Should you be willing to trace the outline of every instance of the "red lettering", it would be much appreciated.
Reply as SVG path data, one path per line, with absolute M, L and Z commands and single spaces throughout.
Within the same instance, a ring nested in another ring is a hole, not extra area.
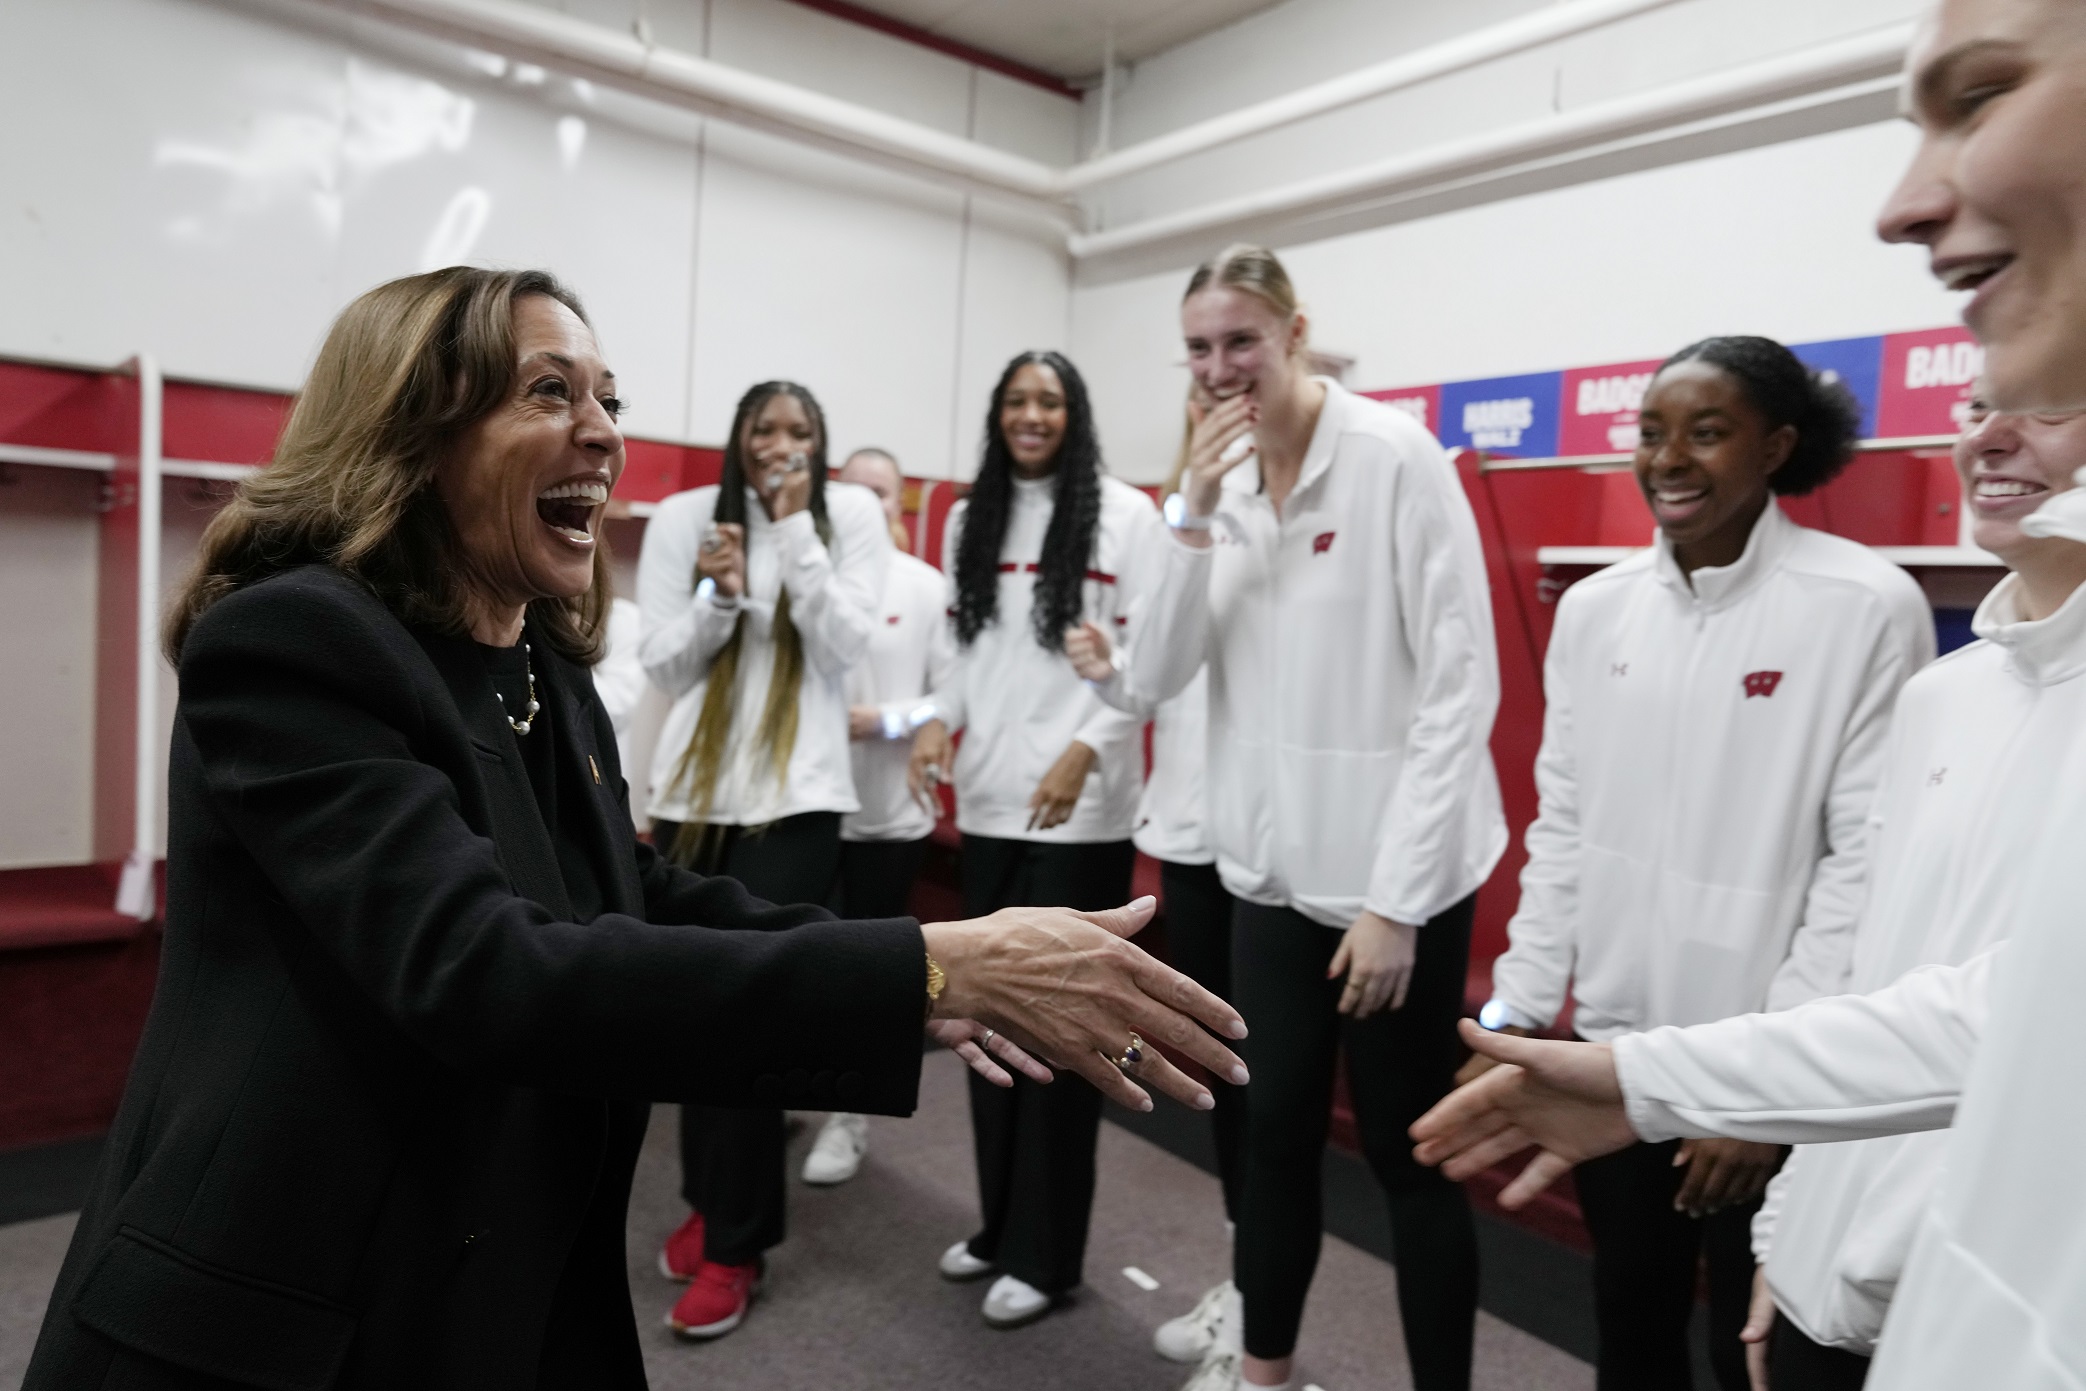
M 1335 534 L 1332 530 L 1319 534 L 1313 539 L 1312 550 L 1314 555 L 1321 554 L 1328 552 L 1335 538 Z
M 1743 687 L 1746 698 L 1759 697 L 1767 698 L 1773 695 L 1783 675 L 1781 671 L 1757 671 L 1743 676 Z

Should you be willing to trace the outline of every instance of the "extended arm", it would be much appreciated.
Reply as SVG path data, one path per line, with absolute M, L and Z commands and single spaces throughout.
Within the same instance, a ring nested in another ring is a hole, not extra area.
M 740 617 L 741 601 L 713 593 L 698 599 L 694 575 L 698 549 L 709 520 L 712 494 L 679 494 L 664 501 L 648 526 L 638 565 L 638 599 L 640 614 L 639 660 L 651 682 L 675 698 L 692 689 L 705 678 L 716 655 L 729 640 Z
M 775 525 L 775 536 L 781 551 L 783 586 L 790 599 L 792 621 L 800 635 L 807 663 L 827 677 L 838 677 L 865 655 L 892 547 L 880 512 L 866 494 L 838 486 L 831 493 L 832 548 L 820 541 L 810 511 L 797 512 Z

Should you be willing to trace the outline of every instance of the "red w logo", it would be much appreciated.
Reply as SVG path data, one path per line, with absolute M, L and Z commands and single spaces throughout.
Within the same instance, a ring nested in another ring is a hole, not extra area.
M 887 616 L 887 625 L 897 625 L 900 621 L 900 615 L 894 614 Z
M 1781 671 L 1758 671 L 1744 675 L 1743 682 L 1745 697 L 1750 698 L 1757 696 L 1765 698 L 1773 695 L 1783 675 Z
M 1328 553 L 1336 535 L 1332 530 L 1319 534 L 1313 539 L 1312 550 L 1314 555 Z

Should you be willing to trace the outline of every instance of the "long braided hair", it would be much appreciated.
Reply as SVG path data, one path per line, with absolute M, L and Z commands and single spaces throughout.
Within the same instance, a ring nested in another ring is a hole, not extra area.
M 1018 355 L 1006 366 L 991 395 L 981 467 L 969 495 L 955 562 L 956 624 L 959 641 L 966 646 L 997 619 L 1000 558 L 1014 491 L 1015 465 L 1001 425 L 1002 406 L 1016 372 L 1031 364 L 1048 368 L 1057 375 L 1066 400 L 1067 426 L 1056 457 L 1052 516 L 1046 533 L 1036 579 L 1031 617 L 1035 639 L 1048 652 L 1062 651 L 1064 630 L 1078 621 L 1083 609 L 1083 586 L 1100 520 L 1103 464 L 1089 396 L 1081 375 L 1069 360 L 1055 351 L 1030 351 Z
M 669 787 L 689 786 L 691 810 L 671 848 L 671 857 L 686 865 L 699 857 L 735 717 L 739 668 L 748 616 L 742 611 L 726 644 L 712 662 L 696 725 L 670 779 Z M 821 540 L 830 547 L 832 531 L 826 507 L 827 431 L 823 412 L 812 393 L 799 383 L 778 380 L 763 382 L 749 389 L 738 402 L 726 444 L 713 523 L 747 523 L 748 464 L 746 439 L 761 410 L 777 396 L 788 395 L 800 403 L 813 425 L 814 439 L 808 454 L 811 477 L 809 509 Z M 798 730 L 798 698 L 804 667 L 803 644 L 790 616 L 790 596 L 785 588 L 776 603 L 771 630 L 775 649 L 769 686 L 755 736 L 778 783 L 785 781 Z

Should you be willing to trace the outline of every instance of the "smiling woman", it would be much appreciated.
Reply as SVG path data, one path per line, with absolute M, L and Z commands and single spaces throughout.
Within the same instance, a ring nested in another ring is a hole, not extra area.
M 26 1387 L 644 1386 L 621 1249 L 627 1190 L 652 1099 L 735 1107 L 819 1106 L 903 1115 L 915 1104 L 923 1025 L 993 1080 L 1049 1074 L 1023 1047 L 1066 1064 L 1127 1105 L 1150 1106 L 1139 1080 L 1207 1108 L 1210 1094 L 1157 1056 L 1126 1072 L 1105 1060 L 1141 1031 L 1243 1082 L 1239 1062 L 1189 1019 L 1242 1036 L 1236 1013 L 1121 940 L 1150 917 L 1150 901 L 1098 913 L 1035 908 L 962 923 L 854 922 L 756 900 L 739 882 L 675 869 L 634 840 L 613 731 L 590 681 L 608 595 L 597 522 L 625 458 L 612 382 L 577 299 L 546 274 L 453 268 L 380 286 L 352 304 L 330 332 L 271 464 L 215 520 L 166 627 L 181 686 L 170 755 L 167 908 L 161 981 L 108 1147 L 53 1295 Z

